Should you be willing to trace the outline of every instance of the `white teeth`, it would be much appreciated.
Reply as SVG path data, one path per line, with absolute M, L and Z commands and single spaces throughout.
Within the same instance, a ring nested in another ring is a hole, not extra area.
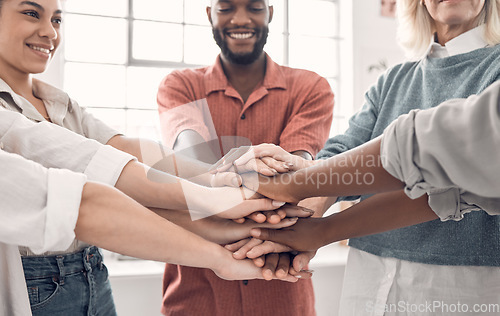
M 29 45 L 29 47 L 35 50 L 42 52 L 46 54 L 50 54 L 51 50 L 44 48 L 31 45 Z
M 253 33 L 229 33 L 229 35 L 231 38 L 238 39 L 247 39 L 253 36 Z

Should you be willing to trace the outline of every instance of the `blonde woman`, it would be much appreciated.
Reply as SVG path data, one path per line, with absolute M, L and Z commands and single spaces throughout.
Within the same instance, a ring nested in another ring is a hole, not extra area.
M 500 294 L 496 290 L 500 285 L 500 232 L 500 218 L 489 216 L 483 212 L 473 212 L 459 222 L 446 222 L 434 221 L 380 234 L 350 240 L 351 249 L 347 265 L 341 301 L 340 315 L 413 315 L 409 309 L 393 310 L 400 301 L 405 306 L 420 306 L 434 302 L 450 304 L 472 304 L 486 302 L 492 303 L 500 301 Z M 500 78 L 500 0 L 471 0 L 451 1 L 429 0 L 399 0 L 397 4 L 397 15 L 399 22 L 399 39 L 408 56 L 418 60 L 398 65 L 388 70 L 366 94 L 366 102 L 363 108 L 351 118 L 349 128 L 344 134 L 330 139 L 317 157 L 326 158 L 358 146 L 380 135 L 391 121 L 415 108 L 431 108 L 451 98 L 465 98 L 473 94 L 478 94 Z M 447 191 L 432 194 L 411 201 L 402 190 L 386 195 L 382 205 L 379 199 L 368 199 L 362 202 L 366 208 L 408 209 L 426 207 L 450 198 L 453 192 Z M 446 311 L 435 308 L 431 315 L 445 315 Z

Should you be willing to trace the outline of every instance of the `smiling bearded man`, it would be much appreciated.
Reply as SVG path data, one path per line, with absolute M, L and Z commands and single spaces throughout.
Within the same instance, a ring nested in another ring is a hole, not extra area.
M 328 136 L 332 119 L 333 105 L 333 94 L 327 80 L 312 72 L 277 65 L 263 50 L 268 34 L 268 25 L 273 15 L 273 8 L 265 0 L 214 0 L 206 11 L 213 30 L 214 39 L 222 51 L 212 66 L 196 69 L 177 70 L 168 75 L 161 83 L 158 94 L 158 103 L 164 144 L 177 150 L 189 148 L 196 158 L 210 162 L 218 159 L 212 155 L 213 147 L 223 147 L 223 153 L 242 145 L 272 143 L 279 145 L 289 152 L 310 159 L 321 149 Z M 311 280 L 299 280 L 296 284 L 278 281 L 223 281 L 209 270 L 167 265 L 165 270 L 163 286 L 164 294 L 162 313 L 170 316 L 181 315 L 240 316 L 244 315 L 303 316 L 315 315 L 313 289 Z M 287 270 L 292 256 L 288 254 L 270 254 L 265 261 Z M 207 142 L 215 139 L 216 146 L 210 146 Z M 275 218 L 277 214 L 268 214 L 268 218 Z

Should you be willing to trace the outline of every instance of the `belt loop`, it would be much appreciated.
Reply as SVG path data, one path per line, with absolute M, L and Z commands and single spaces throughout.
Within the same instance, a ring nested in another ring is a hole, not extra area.
M 96 292 L 96 284 L 95 278 L 90 260 L 91 256 L 92 255 L 88 254 L 96 248 L 91 246 L 84 249 L 83 254 L 83 264 L 85 269 L 87 273 L 86 274 L 89 287 L 89 305 L 88 309 L 87 316 L 92 316 L 96 315 L 96 308 L 95 304 Z
M 64 285 L 64 278 L 65 274 L 64 267 L 64 262 L 63 264 L 64 257 L 60 255 L 56 256 L 56 261 L 58 266 L 59 272 L 59 280 L 58 284 L 60 285 Z
M 87 272 L 91 272 L 92 270 L 92 266 L 90 261 L 91 257 L 90 252 L 92 249 L 92 247 L 88 247 L 83 250 L 83 265 L 85 269 Z

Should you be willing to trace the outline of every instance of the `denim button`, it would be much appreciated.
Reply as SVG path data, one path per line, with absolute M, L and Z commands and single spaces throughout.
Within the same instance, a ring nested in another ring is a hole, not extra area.
M 248 285 L 248 280 L 244 280 L 242 281 L 245 286 Z

